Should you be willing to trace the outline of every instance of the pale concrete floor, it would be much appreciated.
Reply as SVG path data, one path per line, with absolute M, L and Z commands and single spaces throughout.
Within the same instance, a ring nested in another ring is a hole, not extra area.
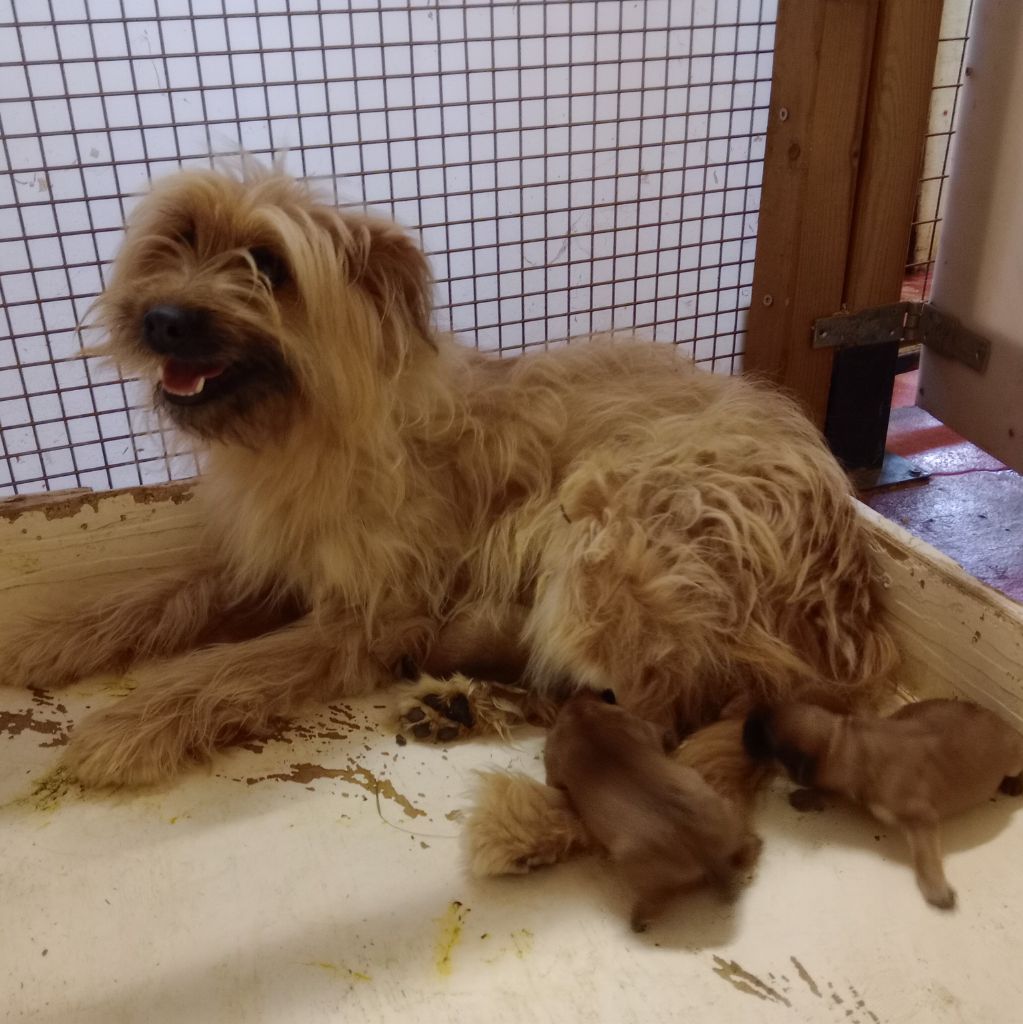
M 1023 1004 L 1023 975 L 1016 961 L 1023 944 L 1023 817 L 1005 797 L 947 828 L 948 872 L 961 903 L 951 915 L 929 908 L 918 895 L 900 838 L 850 810 L 798 814 L 787 805 L 781 782 L 766 796 L 758 821 L 766 846 L 756 879 L 733 907 L 703 893 L 683 902 L 646 936 L 633 936 L 625 923 L 626 899 L 601 862 L 592 858 L 521 877 L 477 883 L 462 871 L 458 817 L 477 766 L 513 767 L 539 774 L 540 734 L 522 734 L 514 744 L 474 742 L 448 748 L 395 744 L 380 697 L 325 712 L 261 750 L 236 750 L 162 790 L 133 794 L 82 794 L 51 774 L 69 720 L 110 699 L 101 685 L 84 684 L 46 704 L 14 690 L 0 691 L 0 998 L 4 1020 L 70 1024 L 372 1021 L 615 1022 L 896 1022 L 1016 1024 Z

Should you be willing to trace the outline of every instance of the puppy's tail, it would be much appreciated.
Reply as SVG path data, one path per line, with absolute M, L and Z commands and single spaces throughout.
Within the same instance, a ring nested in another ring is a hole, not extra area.
M 744 814 L 748 813 L 754 798 L 773 770 L 770 763 L 750 755 L 744 742 L 744 723 L 742 719 L 723 719 L 699 730 L 688 737 L 673 755 L 677 762 L 696 770 L 718 794 L 734 803 Z

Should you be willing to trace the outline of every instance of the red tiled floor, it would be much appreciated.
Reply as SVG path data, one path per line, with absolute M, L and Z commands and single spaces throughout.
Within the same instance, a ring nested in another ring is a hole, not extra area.
M 867 492 L 860 497 L 871 507 L 953 558 L 978 578 L 1017 600 L 1023 600 L 1023 478 L 914 405 L 917 373 L 900 375 L 896 381 L 887 445 L 888 450 L 904 456 L 931 475 L 929 482 Z

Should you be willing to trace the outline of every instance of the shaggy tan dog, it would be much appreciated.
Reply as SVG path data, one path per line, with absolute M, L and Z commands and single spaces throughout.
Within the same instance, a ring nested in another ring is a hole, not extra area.
M 389 681 L 408 660 L 438 675 L 456 668 L 524 676 L 537 693 L 582 683 L 615 689 L 623 705 L 681 733 L 732 710 L 798 695 L 844 708 L 892 669 L 894 648 L 879 618 L 867 552 L 842 473 L 792 402 L 749 381 L 697 372 L 668 345 L 588 342 L 521 358 L 491 359 L 432 330 L 429 266 L 418 248 L 394 224 L 320 205 L 299 183 L 274 173 L 248 170 L 237 177 L 214 172 L 184 172 L 160 183 L 134 214 L 97 315 L 109 334 L 108 352 L 125 370 L 152 381 L 155 405 L 208 450 L 201 491 L 209 528 L 192 565 L 6 627 L 0 678 L 8 684 L 51 686 L 145 662 L 134 693 L 78 726 L 67 757 L 86 784 L 146 783 L 168 776 L 242 734 L 259 732 L 311 702 L 366 692 Z M 504 712 L 460 694 L 440 701 L 426 685 L 409 717 L 438 728 L 485 728 Z M 298 607 L 298 616 L 242 643 L 208 644 L 215 627 L 259 603 Z

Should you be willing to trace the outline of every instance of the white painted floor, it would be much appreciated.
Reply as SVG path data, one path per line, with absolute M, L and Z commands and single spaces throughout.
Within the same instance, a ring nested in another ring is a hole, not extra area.
M 51 776 L 67 721 L 112 698 L 101 684 L 85 684 L 47 701 L 10 690 L 0 691 L 0 996 L 3 1020 L 77 1024 L 251 1022 L 314 1024 L 321 1021 L 612 1022 L 896 1022 L 1016 1024 L 1023 1019 L 1023 872 L 1023 814 L 1011 814 L 1017 802 L 1004 797 L 946 829 L 947 870 L 961 903 L 951 915 L 933 910 L 918 896 L 901 841 L 868 819 L 840 809 L 801 815 L 787 806 L 782 783 L 765 798 L 760 819 L 765 848 L 757 878 L 733 907 L 708 894 L 691 897 L 644 937 L 629 933 L 625 898 L 600 862 L 590 859 L 521 877 L 476 883 L 462 871 L 457 810 L 466 806 L 473 768 L 489 765 L 539 772 L 540 735 L 523 735 L 514 745 L 474 742 L 448 748 L 396 744 L 386 725 L 385 696 L 324 713 L 261 750 L 237 750 L 157 793 L 84 795 Z

